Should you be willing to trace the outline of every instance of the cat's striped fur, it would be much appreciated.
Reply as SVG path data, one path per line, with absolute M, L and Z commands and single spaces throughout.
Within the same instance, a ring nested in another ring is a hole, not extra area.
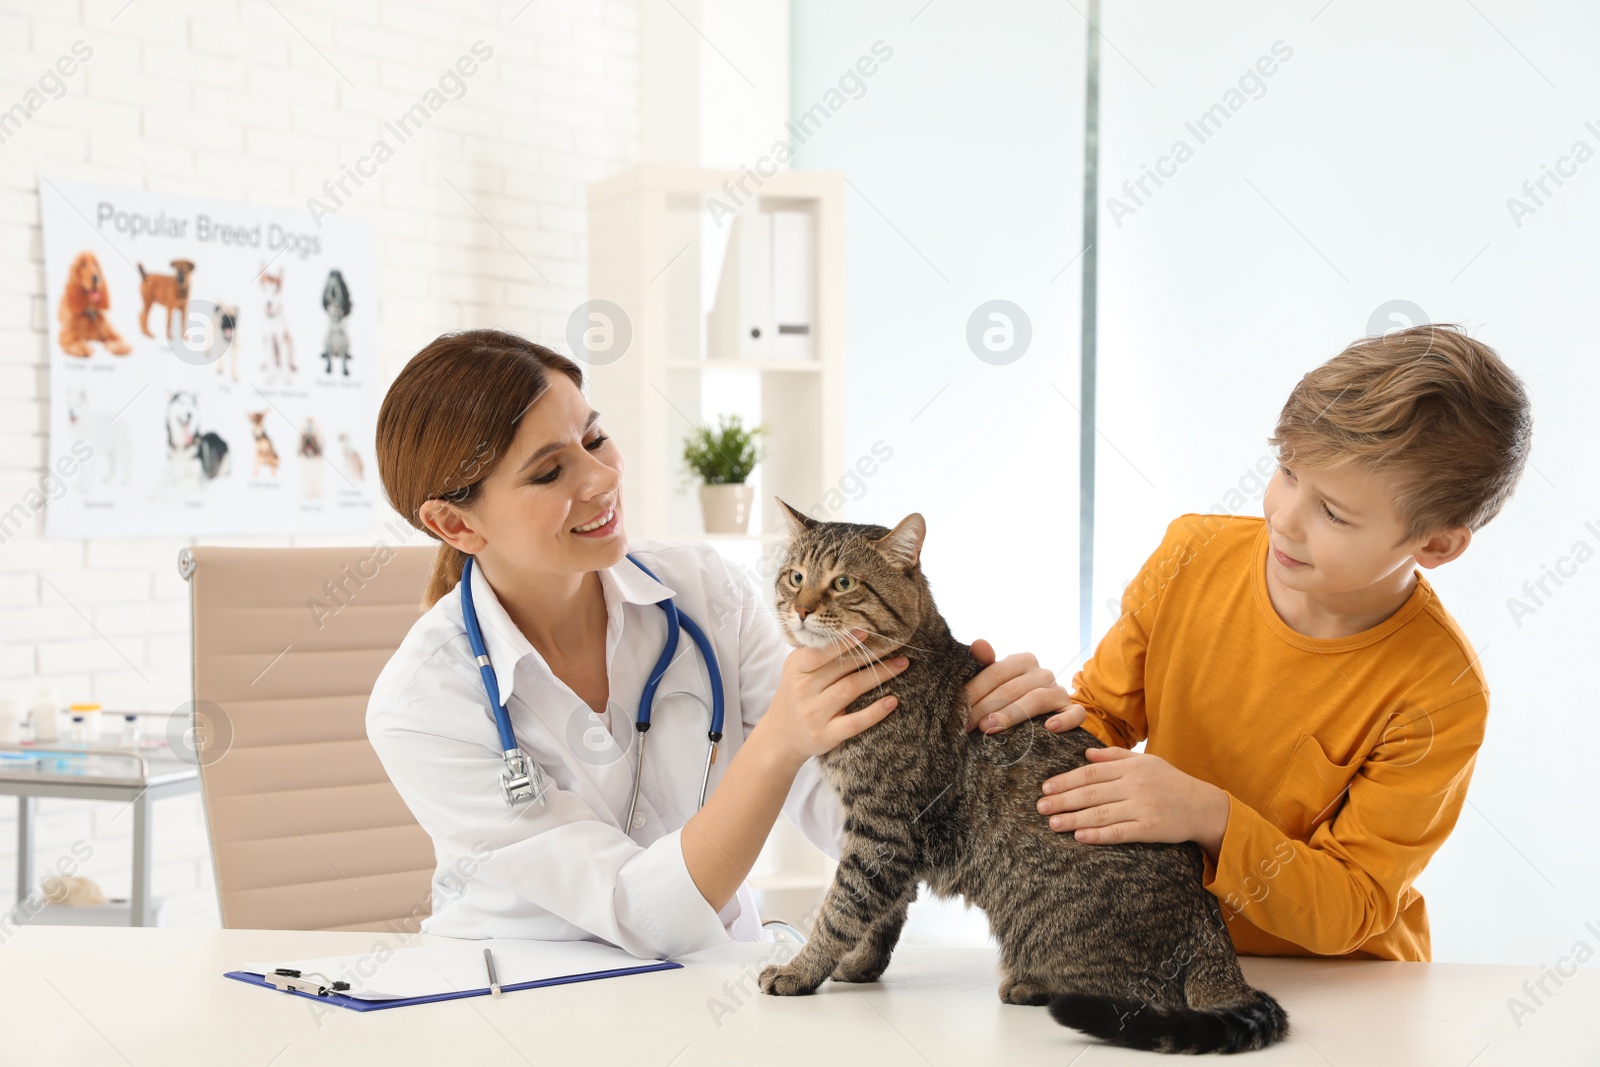
M 912 662 L 906 670 L 851 704 L 857 711 L 892 691 L 900 702 L 887 718 L 818 759 L 847 813 L 841 862 L 808 942 L 791 962 L 762 971 L 761 988 L 775 995 L 809 994 L 825 981 L 872 982 L 885 970 L 921 881 L 941 896 L 959 896 L 984 910 L 1000 947 L 1003 976 L 998 995 L 1010 1004 L 1048 1005 L 1056 1020 L 1116 1044 L 1163 1052 L 1234 1052 L 1262 1048 L 1285 1037 L 1288 1019 L 1276 1000 L 1245 982 L 1216 899 L 1202 887 L 1203 857 L 1196 844 L 1083 844 L 1050 828 L 1036 806 L 1044 779 L 1085 764 L 1084 750 L 1102 744 L 1084 729 L 1052 734 L 1035 718 L 996 735 L 968 731 L 964 684 L 982 668 L 942 620 L 918 563 L 926 526 L 918 514 L 894 527 L 815 521 L 780 502 L 794 532 L 775 583 L 778 612 L 789 640 L 798 645 L 847 641 L 850 628 L 874 634 L 857 650 L 864 662 L 904 652 Z

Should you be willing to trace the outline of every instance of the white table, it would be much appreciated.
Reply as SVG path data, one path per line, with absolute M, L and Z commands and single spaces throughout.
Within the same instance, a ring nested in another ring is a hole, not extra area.
M 17 899 L 21 901 L 36 889 L 34 832 L 35 799 L 39 797 L 73 798 L 124 803 L 133 807 L 130 925 L 151 925 L 151 826 L 154 801 L 199 790 L 198 767 L 175 756 L 166 745 L 124 750 L 99 744 L 85 747 L 0 745 L 6 751 L 39 754 L 46 760 L 63 755 L 69 768 L 57 769 L 47 762 L 38 766 L 0 765 L 0 794 L 18 797 L 17 846 Z
M 298 1067 L 306 1064 L 519 1067 L 565 1064 L 673 1067 L 706 1064 L 747 1065 L 1052 1065 L 1155 1062 L 1153 1055 L 1102 1046 L 1055 1024 L 1043 1009 L 1002 1005 L 996 996 L 995 957 L 990 950 L 902 946 L 881 982 L 868 986 L 826 985 L 803 999 L 729 994 L 743 978 L 748 991 L 761 965 L 780 950 L 772 944 L 733 944 L 682 959 L 684 969 L 366 1013 L 339 1009 L 221 977 L 247 960 L 351 954 L 434 939 L 390 934 L 30 926 L 17 929 L 0 947 L 0 1064 Z M 1247 976 L 1283 1002 L 1295 1031 L 1288 1041 L 1242 1062 L 1345 1067 L 1518 1067 L 1600 1063 L 1600 970 L 1582 970 L 1518 1028 L 1505 1005 L 1536 968 L 1246 958 Z M 718 1001 L 732 1011 L 714 1019 Z

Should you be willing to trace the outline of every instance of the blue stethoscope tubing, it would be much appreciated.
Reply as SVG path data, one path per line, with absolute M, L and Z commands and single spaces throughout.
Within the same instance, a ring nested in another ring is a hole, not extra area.
M 657 603 L 666 616 L 668 632 L 664 647 L 653 668 L 641 693 L 636 720 L 638 737 L 632 798 L 624 831 L 632 829 L 642 776 L 645 737 L 649 729 L 654 698 L 667 670 L 676 655 L 681 630 L 687 632 L 706 663 L 712 695 L 712 709 L 708 735 L 708 749 L 698 804 L 703 806 L 724 723 L 724 695 L 719 664 L 710 640 L 701 628 L 669 598 Z M 496 724 L 506 768 L 501 777 L 503 791 L 508 805 L 533 799 L 545 802 L 539 769 L 517 746 L 506 706 L 500 697 L 499 689 L 474 606 L 470 583 L 474 560 L 469 556 L 463 565 L 460 587 L 461 604 L 467 636 L 484 684 Z M 657 583 L 659 578 L 630 553 L 625 557 Z

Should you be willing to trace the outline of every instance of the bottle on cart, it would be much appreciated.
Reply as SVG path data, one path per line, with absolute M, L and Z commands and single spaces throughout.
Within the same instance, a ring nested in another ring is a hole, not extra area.
M 69 713 L 75 718 L 81 715 L 83 719 L 83 739 L 82 744 L 89 745 L 97 744 L 101 740 L 103 713 L 102 705 L 87 701 L 86 703 L 75 703 L 69 706 Z
M 137 713 L 124 713 L 120 740 L 121 747 L 139 750 L 141 743 L 141 735 L 139 719 Z
M 42 687 L 37 692 L 31 711 L 32 741 L 43 745 L 54 744 L 59 740 L 59 723 L 60 699 L 54 688 Z

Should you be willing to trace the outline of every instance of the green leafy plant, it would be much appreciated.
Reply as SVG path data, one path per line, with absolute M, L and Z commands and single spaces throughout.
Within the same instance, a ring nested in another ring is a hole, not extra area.
M 717 430 L 705 425 L 697 426 L 685 440 L 684 460 L 693 473 L 706 485 L 745 483 L 760 458 L 757 436 L 767 431 L 764 426 L 745 429 L 739 415 L 721 416 Z

